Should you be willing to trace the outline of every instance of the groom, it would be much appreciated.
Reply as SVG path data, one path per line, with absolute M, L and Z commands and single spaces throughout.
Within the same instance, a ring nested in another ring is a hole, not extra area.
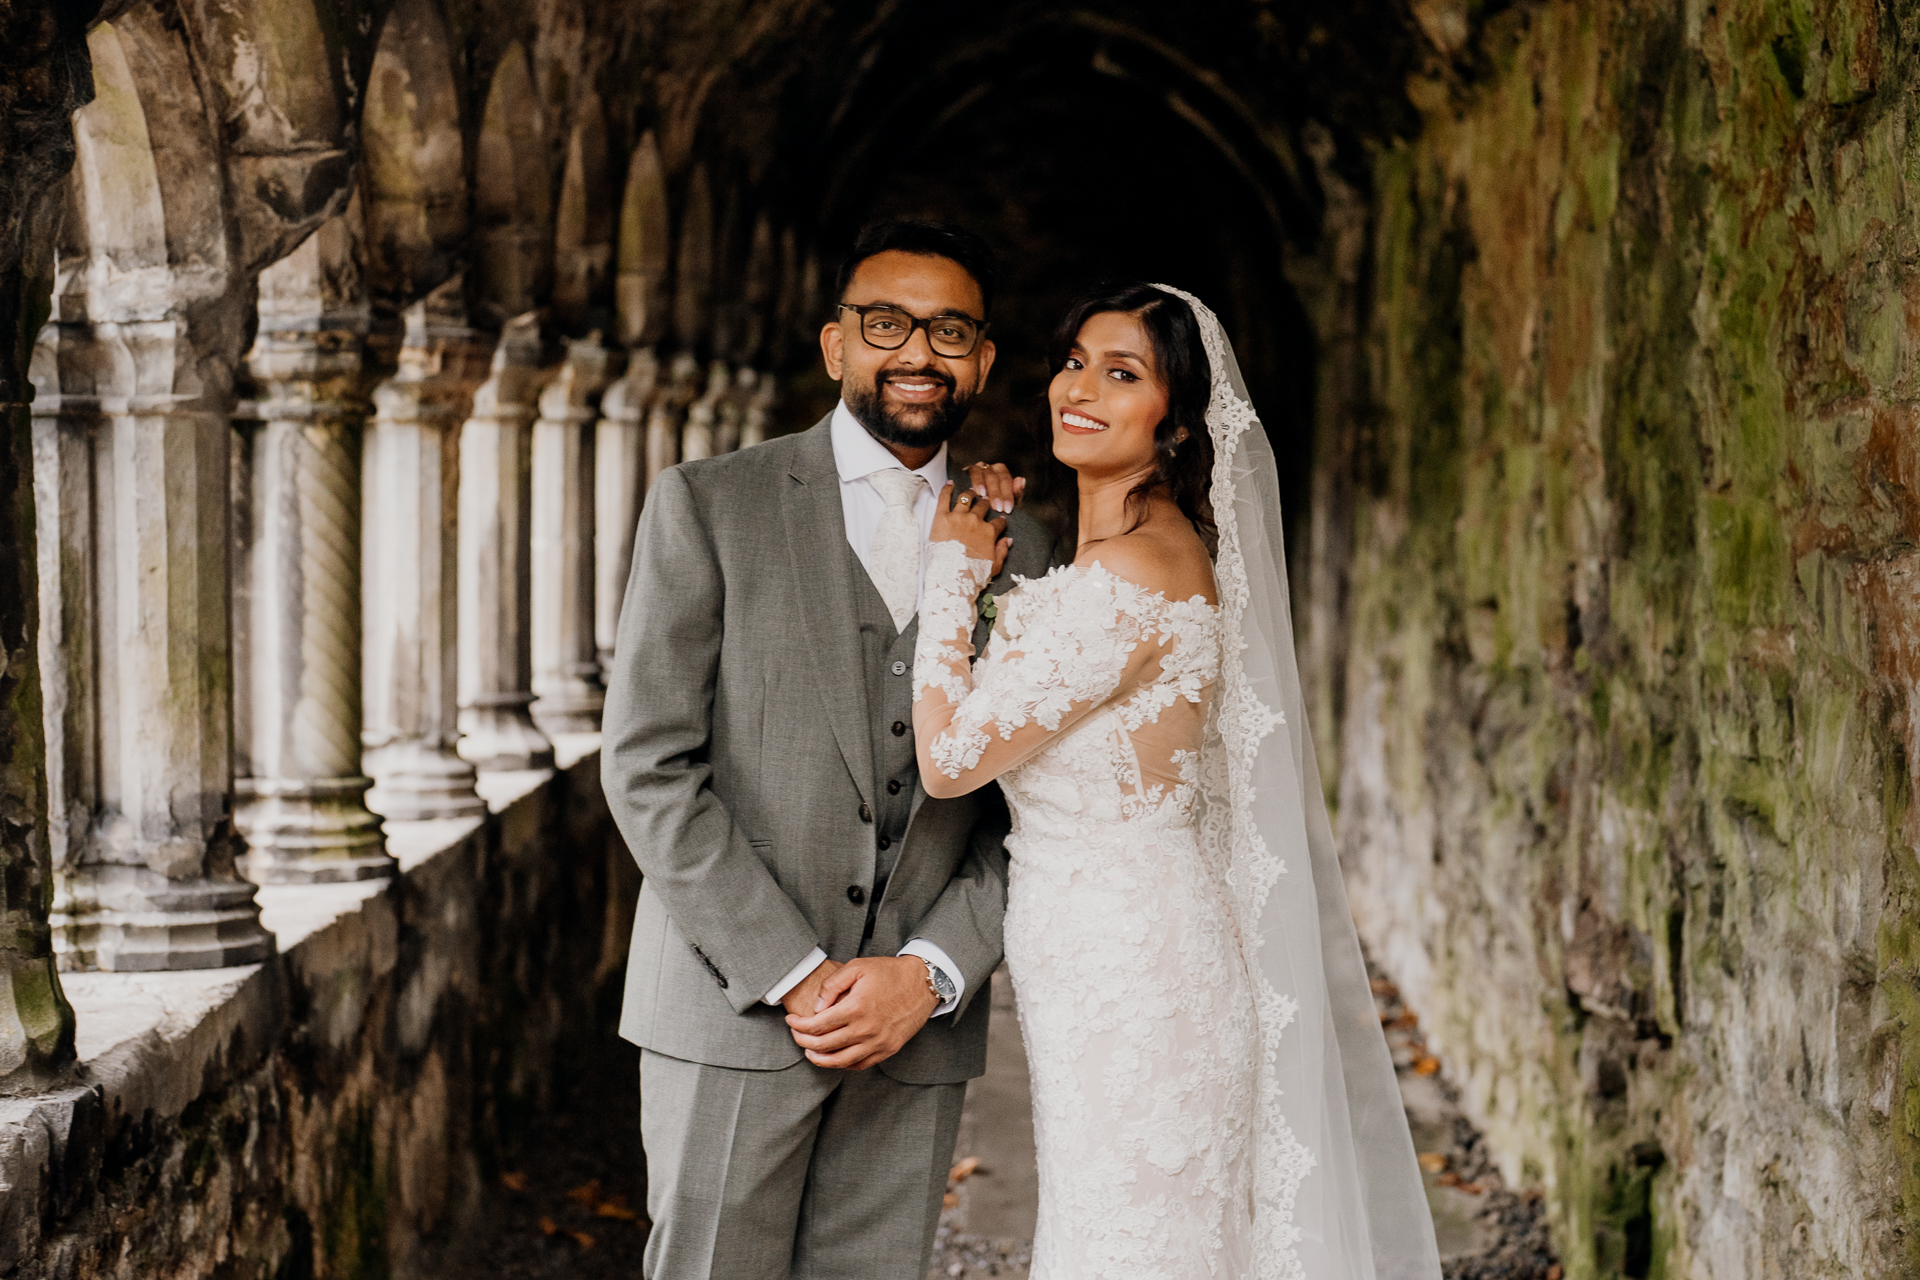
M 644 1263 L 648 1280 L 924 1280 L 967 1080 L 982 1073 L 990 1001 L 980 998 L 1002 953 L 1007 814 L 995 788 L 949 800 L 927 799 L 915 768 L 911 685 L 923 548 L 941 486 L 970 482 L 949 463 L 945 442 L 960 426 L 994 362 L 986 325 L 995 274 L 990 249 L 973 234 L 939 224 L 891 222 L 864 231 L 838 277 L 838 307 L 820 335 L 827 373 L 842 384 L 841 404 L 810 431 L 663 472 L 644 504 L 605 712 L 604 777 L 611 809 L 644 875 L 629 960 L 620 1034 L 641 1047 L 641 1117 L 653 1228 Z M 994 592 L 1047 569 L 1048 541 L 1032 518 L 1013 512 Z M 1002 467 L 975 472 L 997 509 L 1012 510 L 1016 488 Z

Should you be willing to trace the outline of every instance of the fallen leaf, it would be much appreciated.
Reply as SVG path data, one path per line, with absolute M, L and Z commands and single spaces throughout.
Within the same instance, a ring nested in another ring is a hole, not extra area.
M 1439 1173 L 1445 1170 L 1448 1164 L 1448 1158 L 1445 1154 L 1437 1152 L 1422 1152 L 1417 1155 L 1418 1164 L 1425 1171 L 1431 1173 Z
M 978 1156 L 970 1156 L 963 1159 L 952 1167 L 949 1176 L 950 1182 L 956 1183 L 962 1182 L 979 1170 L 981 1162 Z
M 593 1248 L 596 1243 L 595 1237 L 590 1234 L 577 1230 L 567 1229 L 565 1233 L 574 1240 L 577 1245 L 584 1250 Z
M 566 1192 L 567 1198 L 589 1208 L 593 1207 L 599 1200 L 600 1183 L 595 1179 L 586 1184 L 573 1188 Z
M 1381 979 L 1371 980 L 1370 987 L 1373 994 L 1384 999 L 1392 999 L 1398 996 L 1398 989 L 1393 983 Z
M 1418 1015 L 1410 1009 L 1403 1012 L 1391 1022 L 1387 1024 L 1390 1029 L 1401 1030 L 1411 1030 L 1417 1028 L 1419 1022 Z
M 509 1190 L 515 1192 L 521 1192 L 525 1190 L 527 1178 L 523 1172 L 503 1172 L 500 1176 L 501 1183 Z
M 952 1209 L 958 1207 L 959 1199 L 956 1193 L 950 1191 L 943 1194 L 943 1209 Z
M 539 1221 L 539 1226 L 543 1235 L 551 1236 L 558 1233 L 559 1229 L 550 1217 L 543 1216 Z
M 1563 1274 L 1563 1269 L 1560 1264 L 1555 1263 L 1551 1266 L 1547 1273 L 1546 1280 L 1562 1280 Z
M 617 1197 L 615 1201 L 602 1202 L 595 1207 L 594 1212 L 599 1217 L 629 1221 L 638 1221 L 639 1214 L 625 1204 L 622 1197 Z
M 1425 1077 L 1432 1076 L 1438 1073 L 1440 1066 L 1438 1059 L 1431 1056 L 1421 1056 L 1412 1065 L 1412 1069 L 1415 1074 Z

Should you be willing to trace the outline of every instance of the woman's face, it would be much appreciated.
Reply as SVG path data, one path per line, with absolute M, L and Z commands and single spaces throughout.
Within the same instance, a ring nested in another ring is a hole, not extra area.
M 1086 319 L 1062 369 L 1053 377 L 1049 390 L 1054 455 L 1064 464 L 1090 476 L 1125 476 L 1139 473 L 1155 463 L 1154 430 L 1167 414 L 1169 398 L 1155 360 L 1151 338 L 1143 322 L 1132 313 L 1106 312 Z

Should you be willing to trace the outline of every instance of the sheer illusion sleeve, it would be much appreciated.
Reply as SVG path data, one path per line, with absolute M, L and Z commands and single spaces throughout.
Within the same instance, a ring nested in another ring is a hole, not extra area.
M 1051 590 L 1034 591 L 1035 583 L 1002 598 L 993 636 L 977 666 L 971 641 L 977 597 L 990 579 L 991 564 L 968 558 L 958 542 L 941 542 L 930 545 L 914 669 L 914 723 L 921 776 L 930 796 L 965 795 L 1018 765 L 1099 708 L 1129 695 L 1152 676 L 1171 638 L 1154 625 L 1149 604 L 1159 598 L 1095 565 L 1085 570 L 1063 568 L 1041 581 Z

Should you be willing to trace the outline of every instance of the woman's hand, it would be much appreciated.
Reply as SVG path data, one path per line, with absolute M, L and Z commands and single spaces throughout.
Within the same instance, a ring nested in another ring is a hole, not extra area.
M 1022 502 L 1026 479 L 1013 476 L 1005 464 L 977 462 L 966 467 L 970 487 L 976 496 L 985 499 L 993 511 L 1009 514 Z
M 1012 538 L 1002 536 L 1003 521 L 988 518 L 995 514 L 986 500 L 970 491 L 955 496 L 950 482 L 940 490 L 929 542 L 954 541 L 963 545 L 969 558 L 992 562 L 994 577 L 1000 573 L 1012 543 Z

